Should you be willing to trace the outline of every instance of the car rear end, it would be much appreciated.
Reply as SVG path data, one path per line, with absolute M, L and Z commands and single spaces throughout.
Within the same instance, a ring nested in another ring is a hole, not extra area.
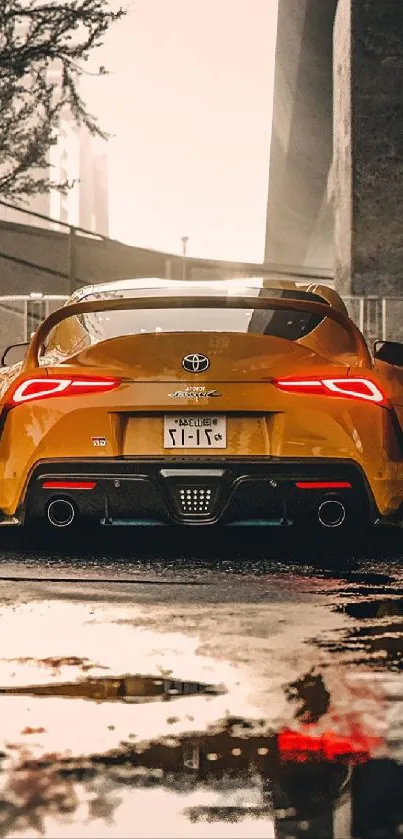
M 204 300 L 195 297 L 191 300 L 137 301 L 135 309 L 101 310 L 75 315 L 75 350 L 63 359 L 61 343 L 70 339 L 55 328 L 42 365 L 35 367 L 30 362 L 7 391 L 2 417 L 1 460 L 3 470 L 0 504 L 4 516 L 22 522 L 33 519 L 66 528 L 81 517 L 107 526 L 132 525 L 278 525 L 309 524 L 334 528 L 396 515 L 401 501 L 399 478 L 402 454 L 382 385 L 364 363 L 354 329 L 346 336 L 343 318 L 326 325 L 328 308 L 311 299 L 308 309 L 280 299 L 277 309 L 252 299 Z

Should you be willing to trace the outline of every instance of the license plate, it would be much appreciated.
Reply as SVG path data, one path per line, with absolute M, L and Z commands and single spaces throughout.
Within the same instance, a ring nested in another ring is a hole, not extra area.
M 226 447 L 226 417 L 221 416 L 185 415 L 166 415 L 164 418 L 164 448 L 191 449 L 217 449 Z

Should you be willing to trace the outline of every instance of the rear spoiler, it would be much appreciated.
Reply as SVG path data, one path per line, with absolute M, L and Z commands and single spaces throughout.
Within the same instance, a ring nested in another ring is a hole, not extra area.
M 70 317 L 99 312 L 148 309 L 207 308 L 258 309 L 289 310 L 314 314 L 332 320 L 342 326 L 352 341 L 359 366 L 372 367 L 372 359 L 363 336 L 357 327 L 349 317 L 329 305 L 316 302 L 289 298 L 279 298 L 244 296 L 158 296 L 135 298 L 103 299 L 66 305 L 51 313 L 38 328 L 32 337 L 23 368 L 29 370 L 37 367 L 43 350 L 45 341 L 53 328 Z

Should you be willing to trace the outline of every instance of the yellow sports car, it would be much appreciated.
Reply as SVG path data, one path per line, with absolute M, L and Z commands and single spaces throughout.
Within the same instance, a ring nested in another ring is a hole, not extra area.
M 20 525 L 41 521 L 63 529 L 81 520 L 105 525 L 306 525 L 331 528 L 403 522 L 403 344 L 379 342 L 373 354 L 336 292 L 319 284 L 258 279 L 192 282 L 153 279 L 121 281 L 82 288 L 38 327 L 19 362 L 5 368 L 16 347 L 6 350 L 0 377 L 0 525 Z

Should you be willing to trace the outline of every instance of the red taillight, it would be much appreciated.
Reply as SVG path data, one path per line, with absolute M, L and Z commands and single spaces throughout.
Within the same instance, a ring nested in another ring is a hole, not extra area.
M 362 735 L 347 737 L 340 736 L 332 731 L 328 731 L 319 736 L 315 736 L 285 729 L 278 734 L 277 743 L 280 759 L 285 761 L 298 762 L 304 762 L 313 758 L 330 761 L 345 760 L 349 763 L 358 763 L 369 759 L 371 752 L 371 748 L 379 744 L 376 738 L 368 738 Z
M 96 481 L 64 481 L 50 480 L 48 481 L 44 481 L 42 485 L 42 489 L 47 489 L 72 490 L 93 490 L 96 486 Z
M 315 489 L 350 489 L 352 485 L 350 482 L 344 481 L 338 481 L 333 482 L 329 481 L 300 481 L 295 483 L 295 486 L 300 489 L 306 490 Z
M 95 378 L 85 377 L 69 377 L 65 376 L 57 377 L 52 377 L 45 376 L 41 377 L 28 378 L 20 383 L 13 389 L 8 398 L 8 407 L 12 407 L 32 400 L 36 400 L 59 396 L 76 396 L 82 394 L 95 393 L 99 393 L 112 390 L 117 387 L 121 383 L 118 379 L 106 377 L 99 377 Z
M 345 378 L 294 378 L 275 379 L 271 382 L 283 391 L 297 393 L 323 395 L 329 395 L 347 398 L 358 399 L 375 403 L 381 405 L 387 404 L 387 399 L 376 384 L 371 379 L 353 377 Z

